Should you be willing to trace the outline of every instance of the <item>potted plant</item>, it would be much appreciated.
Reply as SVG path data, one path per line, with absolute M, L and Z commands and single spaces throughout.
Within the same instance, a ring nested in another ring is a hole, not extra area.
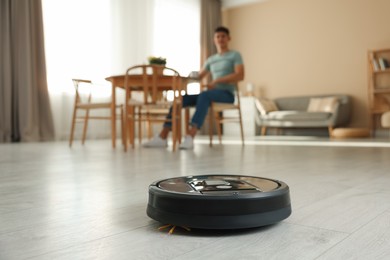
M 151 56 L 149 57 L 148 58 L 149 64 L 154 65 L 158 65 L 165 66 L 166 64 L 166 58 Z

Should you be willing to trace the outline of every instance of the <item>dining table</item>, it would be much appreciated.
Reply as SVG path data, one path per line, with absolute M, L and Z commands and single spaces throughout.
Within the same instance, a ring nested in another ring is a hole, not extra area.
M 115 75 L 104 78 L 111 83 L 112 88 L 111 101 L 111 127 L 112 147 L 115 148 L 116 146 L 116 108 L 117 104 L 116 89 L 125 89 L 125 83 L 126 75 Z M 164 75 L 159 77 L 158 76 L 157 87 L 160 92 L 165 91 L 172 90 L 172 76 L 168 75 Z M 128 84 L 131 88 L 132 91 L 143 91 L 142 85 L 143 81 L 142 75 L 128 75 Z M 180 81 L 179 85 L 181 86 L 181 90 L 187 90 L 187 84 L 193 80 L 192 78 L 180 76 Z

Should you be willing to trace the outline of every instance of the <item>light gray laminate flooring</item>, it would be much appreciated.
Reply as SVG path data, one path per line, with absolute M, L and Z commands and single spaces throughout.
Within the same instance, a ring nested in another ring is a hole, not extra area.
M 388 144 L 375 146 L 324 142 L 313 143 L 302 141 L 295 142 L 249 141 L 244 148 L 237 142 L 228 143 L 210 148 L 206 142 L 197 142 L 193 151 L 178 151 L 173 153 L 169 149 L 147 149 L 139 147 L 124 153 L 120 147 L 112 149 L 108 140 L 88 141 L 84 147 L 77 141 L 70 150 L 65 142 L 13 144 L 0 144 L 0 259 L 182 259 L 386 259 L 390 259 L 390 149 Z M 255 229 L 232 231 L 193 230 L 188 232 L 179 228 L 171 235 L 157 229 L 162 225 L 147 217 L 146 212 L 149 184 L 156 180 L 177 176 L 201 174 L 240 174 L 266 177 L 283 180 L 290 188 L 293 211 L 291 216 L 278 224 Z

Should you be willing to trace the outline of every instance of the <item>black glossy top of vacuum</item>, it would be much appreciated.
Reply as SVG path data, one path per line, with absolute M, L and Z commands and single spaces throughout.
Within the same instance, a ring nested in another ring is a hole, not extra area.
M 233 229 L 257 227 L 272 224 L 287 218 L 291 213 L 291 206 L 289 192 L 289 187 L 283 182 L 276 180 L 252 176 L 232 175 L 202 175 L 198 176 L 191 176 L 171 178 L 154 182 L 149 187 L 149 200 L 147 210 L 147 215 L 153 219 L 162 223 L 195 228 L 212 229 Z

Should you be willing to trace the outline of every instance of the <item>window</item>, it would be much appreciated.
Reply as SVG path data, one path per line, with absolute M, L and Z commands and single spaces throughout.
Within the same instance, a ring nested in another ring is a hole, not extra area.
M 200 42 L 199 37 L 200 31 L 200 0 L 194 0 L 134 0 L 130 1 L 90 0 L 43 0 L 44 22 L 48 80 L 50 92 L 60 93 L 69 91 L 69 83 L 71 78 L 87 78 L 104 83 L 104 78 L 112 74 L 119 74 L 131 65 L 147 62 L 147 57 L 153 55 L 167 58 L 168 65 L 178 70 L 180 74 L 186 76 L 192 71 L 200 69 Z
M 110 73 L 111 67 L 111 34 L 110 0 L 68 0 L 64 1 L 56 0 L 42 0 L 44 18 L 46 62 L 49 91 L 52 93 L 61 93 L 74 92 L 72 85 L 71 78 L 78 78 L 95 79 L 98 81 L 103 81 L 105 76 Z
M 177 69 L 181 75 L 188 76 L 191 71 L 199 70 L 200 66 L 200 0 L 155 0 L 153 32 L 153 56 L 159 56 L 167 58 L 167 66 Z M 198 94 L 200 89 L 198 83 L 193 83 L 188 86 L 188 94 Z
M 90 79 L 105 86 L 110 86 L 105 77 L 116 74 L 123 74 L 128 67 L 137 64 L 147 63 L 147 59 L 150 55 L 167 57 L 168 65 L 178 70 L 181 75 L 186 76 L 193 70 L 199 70 L 200 50 L 199 30 L 200 26 L 200 0 L 65 0 L 42 0 L 45 36 L 46 60 L 49 91 L 51 97 L 52 109 L 56 112 L 55 123 L 57 139 L 66 139 L 69 132 L 74 90 L 71 79 L 76 78 Z M 89 135 L 102 137 L 109 136 L 110 128 L 107 124 L 107 128 L 90 128 Z M 111 88 L 102 88 L 100 95 L 102 99 L 111 97 Z M 190 93 L 199 93 L 199 84 L 190 87 Z

